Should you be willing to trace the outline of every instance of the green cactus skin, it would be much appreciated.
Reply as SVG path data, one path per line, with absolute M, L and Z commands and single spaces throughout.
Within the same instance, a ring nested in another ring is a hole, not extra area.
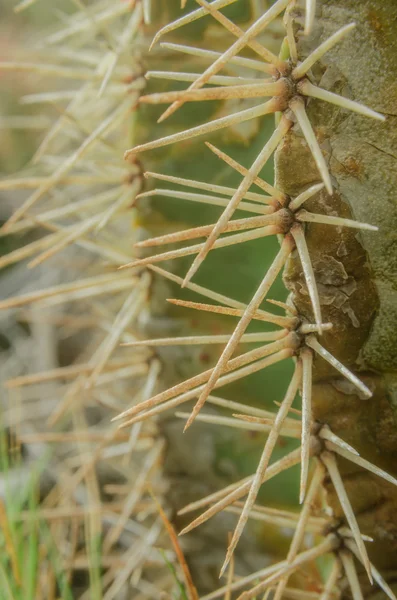
M 337 377 L 332 369 L 321 359 L 315 360 L 315 379 L 313 405 L 314 416 L 358 450 L 362 456 L 393 474 L 397 473 L 397 426 L 395 405 L 396 373 L 396 344 L 395 237 L 397 110 L 396 78 L 397 74 L 397 6 L 395 2 L 322 0 L 318 5 L 314 33 L 308 38 L 299 37 L 299 54 L 303 58 L 328 35 L 343 24 L 353 21 L 357 23 L 357 29 L 323 59 L 315 74 L 316 82 L 327 89 L 364 102 L 389 116 L 384 124 L 374 123 L 325 104 L 312 101 L 308 108 L 311 122 L 322 143 L 334 182 L 335 194 L 330 198 L 322 192 L 309 203 L 308 210 L 349 217 L 379 225 L 379 233 L 373 236 L 317 226 L 307 226 L 306 236 L 319 286 L 324 319 L 333 323 L 333 330 L 324 335 L 324 345 L 347 366 L 358 373 L 375 393 L 370 400 L 362 400 Z M 397 571 L 397 489 L 370 473 L 341 460 L 345 483 L 362 531 L 375 539 L 368 549 L 374 564 L 384 570 Z M 302 147 L 300 134 L 292 131 L 278 151 L 276 158 L 276 182 L 288 194 L 296 194 L 301 187 L 318 178 L 310 156 Z M 309 316 L 311 311 L 299 264 L 293 257 L 284 274 L 284 280 L 300 313 Z M 338 501 L 329 487 L 329 501 L 339 515 Z M 297 10 L 295 24 L 302 24 L 302 14 Z

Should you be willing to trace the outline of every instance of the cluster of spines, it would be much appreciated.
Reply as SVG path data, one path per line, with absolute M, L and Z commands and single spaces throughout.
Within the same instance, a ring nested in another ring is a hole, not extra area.
M 173 44 L 163 46 L 214 61 L 200 74 L 150 73 L 146 76 L 192 82 L 188 89 L 141 97 L 141 103 L 172 103 L 158 121 L 166 119 L 186 102 L 197 101 L 272 97 L 267 102 L 128 150 L 126 157 L 195 137 L 272 113 L 282 113 L 274 132 L 250 168 L 245 168 L 213 145 L 206 143 L 218 157 L 244 177 L 237 189 L 155 173 L 146 173 L 146 176 L 195 189 L 191 192 L 158 188 L 140 196 L 158 194 L 225 207 L 217 223 L 169 234 L 141 242 L 139 246 L 150 247 L 205 237 L 204 242 L 133 261 L 120 268 L 144 266 L 217 302 L 213 305 L 173 300 L 171 302 L 195 309 L 241 317 L 231 336 L 199 336 L 159 339 L 142 342 L 157 345 L 184 344 L 227 344 L 216 366 L 149 399 L 118 415 L 125 427 L 198 397 L 192 414 L 176 413 L 190 426 L 195 418 L 214 424 L 256 429 L 269 432 L 256 474 L 185 508 L 184 513 L 210 504 L 208 509 L 181 533 L 186 533 L 220 511 L 230 508 L 240 515 L 221 573 L 225 572 L 248 518 L 261 509 L 254 505 L 260 486 L 279 472 L 301 462 L 300 513 L 287 561 L 234 583 L 233 589 L 240 589 L 256 579 L 261 581 L 250 590 L 242 593 L 241 600 L 257 597 L 266 590 L 274 589 L 276 599 L 282 598 L 290 575 L 304 564 L 330 552 L 335 554 L 335 564 L 321 594 L 322 599 L 332 598 L 340 575 L 344 570 L 353 597 L 358 600 L 362 595 L 353 557 L 361 561 L 371 582 L 375 580 L 389 598 L 395 598 L 393 592 L 369 560 L 364 542 L 369 540 L 361 534 L 339 472 L 336 457 L 341 456 L 396 485 L 395 479 L 359 456 L 357 452 L 326 427 L 313 422 L 311 412 L 312 366 L 314 353 L 320 355 L 353 384 L 363 397 L 371 398 L 371 390 L 322 346 L 317 338 L 333 324 L 322 322 L 320 302 L 313 269 L 305 238 L 305 223 L 317 223 L 377 231 L 377 227 L 347 219 L 308 212 L 302 207 L 307 200 L 320 192 L 332 195 L 332 183 L 328 168 L 305 109 L 307 98 L 315 98 L 378 120 L 384 120 L 384 116 L 358 103 L 318 87 L 311 82 L 310 68 L 356 26 L 348 24 L 326 40 L 303 61 L 299 63 L 290 13 L 295 3 L 290 0 L 279 0 L 244 32 L 222 14 L 214 1 L 196 0 L 201 8 L 169 25 L 157 34 L 155 42 L 163 35 L 208 13 L 238 39 L 225 52 L 219 53 Z M 192 283 L 191 279 L 210 250 L 280 233 L 283 237 L 280 250 L 265 275 L 250 303 L 246 305 Z M 312 154 L 322 182 L 312 186 L 294 198 L 289 198 L 259 177 L 262 169 L 293 125 L 299 127 Z M 296 369 L 277 415 L 213 396 L 212 391 L 275 363 L 293 357 Z M 275 279 L 294 250 L 298 252 L 313 310 L 314 324 L 302 323 L 293 306 L 286 306 L 286 317 L 280 317 L 259 309 Z M 327 525 L 325 540 L 315 547 L 299 554 L 314 497 L 320 488 L 325 474 L 329 475 L 350 528 Z M 289 52 L 288 61 L 276 56 L 257 42 L 257 35 L 284 10 Z M 183 280 L 153 265 L 158 262 L 194 254 L 198 255 Z M 301 438 L 301 447 L 269 467 L 270 458 L 279 435 Z M 218 75 L 222 68 L 238 62 L 247 68 L 267 73 L 272 77 L 259 83 L 256 79 Z M 268 333 L 245 334 L 247 327 L 255 318 L 279 325 L 281 330 Z M 206 401 L 239 412 L 231 417 L 198 414 Z M 301 422 L 287 417 L 299 389 L 302 400 Z M 315 2 L 307 1 L 305 33 L 310 33 L 314 21 Z M 239 343 L 265 343 L 258 348 L 232 358 Z M 260 59 L 248 59 L 236 56 L 245 47 L 249 47 Z M 257 216 L 231 220 L 236 209 L 256 213 Z M 308 488 L 309 460 L 315 456 L 316 465 Z M 224 592 L 219 590 L 205 598 L 216 598 Z M 262 193 L 250 192 L 251 185 L 256 185 Z M 236 503 L 246 496 L 245 503 L 236 507 Z
M 392 478 L 363 459 L 327 428 L 312 423 L 310 411 L 312 358 L 315 351 L 330 362 L 368 398 L 369 389 L 324 349 L 315 337 L 332 325 L 323 322 L 314 275 L 304 236 L 304 222 L 370 229 L 376 228 L 349 220 L 309 213 L 301 208 L 304 202 L 324 188 L 332 195 L 332 186 L 326 164 L 305 111 L 305 97 L 318 98 L 374 118 L 383 119 L 381 115 L 361 105 L 315 86 L 306 76 L 316 61 L 355 26 L 350 24 L 337 32 L 301 63 L 297 63 L 297 54 L 289 16 L 292 0 L 279 0 L 245 32 L 218 11 L 234 0 L 198 1 L 200 8 L 166 28 L 156 37 L 209 13 L 238 39 L 224 54 L 189 47 L 167 44 L 175 49 L 216 61 L 201 74 L 148 72 L 147 77 L 159 77 L 192 82 L 189 90 L 143 97 L 142 102 L 173 102 L 161 119 L 170 115 L 185 102 L 212 99 L 274 97 L 264 104 L 131 150 L 126 157 L 135 159 L 135 153 L 204 134 L 270 113 L 284 112 L 275 132 L 250 169 L 246 169 L 220 150 L 208 144 L 213 152 L 244 177 L 240 186 L 234 189 L 152 173 L 148 175 L 219 195 L 161 191 L 181 198 L 222 206 L 226 209 L 217 223 L 144 242 L 141 247 L 207 237 L 205 243 L 133 262 L 126 252 L 85 238 L 91 231 L 99 232 L 139 191 L 140 169 L 134 159 L 123 176 L 115 172 L 106 177 L 102 172 L 73 173 L 74 165 L 82 166 L 85 154 L 100 142 L 130 110 L 137 100 L 128 98 L 109 114 L 99 113 L 99 125 L 67 159 L 55 165 L 49 161 L 51 175 L 4 182 L 3 187 L 32 187 L 37 189 L 3 227 L 4 233 L 23 231 L 38 223 L 49 230 L 51 235 L 3 259 L 6 265 L 44 250 L 30 265 L 36 266 L 74 242 L 114 264 L 147 268 L 134 278 L 114 273 L 48 289 L 4 302 L 2 308 L 23 306 L 36 301 L 59 302 L 129 289 L 133 282 L 139 285 L 126 299 L 113 324 L 108 320 L 104 328 L 111 332 L 89 362 L 74 369 L 72 376 L 80 374 L 51 420 L 55 422 L 87 386 L 92 389 L 108 371 L 112 378 L 132 375 L 126 364 L 111 365 L 109 360 L 119 341 L 128 336 L 126 327 L 142 308 L 135 295 L 145 302 L 153 270 L 177 282 L 177 277 L 156 267 L 152 263 L 189 254 L 199 254 L 182 284 L 218 303 L 214 305 L 176 302 L 198 309 L 242 317 L 216 367 L 159 395 L 151 396 L 160 368 L 158 360 L 145 358 L 143 363 L 150 366 L 146 400 L 121 414 L 128 426 L 199 395 L 193 417 L 215 423 L 268 431 L 269 435 L 256 475 L 187 508 L 185 512 L 216 502 L 202 517 L 195 521 L 189 529 L 248 494 L 246 505 L 236 504 L 229 509 L 240 514 L 240 521 L 229 548 L 228 561 L 248 516 L 254 517 L 264 511 L 254 504 L 259 486 L 266 480 L 292 465 L 302 461 L 301 493 L 302 509 L 287 561 L 228 586 L 237 590 L 260 578 L 261 583 L 241 597 L 250 598 L 267 588 L 274 589 L 277 597 L 287 594 L 288 576 L 307 562 L 333 550 L 338 558 L 320 597 L 331 598 L 343 566 L 354 597 L 361 597 L 352 556 L 357 556 L 390 598 L 395 597 L 374 567 L 369 563 L 361 535 L 338 472 L 335 454 L 339 454 L 395 484 Z M 274 234 L 284 234 L 282 246 L 252 302 L 246 305 L 191 283 L 190 279 L 211 249 Z M 312 152 L 323 181 L 291 200 L 259 177 L 261 169 L 295 122 L 300 127 Z M 277 416 L 210 395 L 213 389 L 291 356 L 295 361 L 295 373 Z M 273 315 L 258 308 L 295 247 L 299 254 L 313 307 L 315 324 L 301 323 L 292 306 L 286 306 L 286 317 Z M 310 529 L 310 500 L 326 471 L 330 475 L 351 529 L 333 527 L 318 547 L 299 554 L 303 532 Z M 27 211 L 56 186 L 68 184 L 96 185 L 121 180 L 137 186 L 116 198 L 119 187 L 70 207 L 61 207 L 36 216 Z M 149 17 L 149 3 L 137 3 L 126 30 L 98 70 L 94 90 L 82 90 L 80 100 L 87 94 L 110 92 L 110 84 L 120 55 L 129 43 L 131 33 L 143 17 Z M 256 36 L 285 9 L 290 62 L 277 57 L 255 40 Z M 268 467 L 270 456 L 278 435 L 302 438 L 301 448 Z M 255 78 L 228 77 L 216 74 L 225 66 L 234 63 L 270 75 L 272 79 L 258 83 Z M 94 201 L 113 204 L 104 211 L 66 228 L 55 221 L 94 206 Z M 73 123 L 73 101 L 41 146 L 38 157 L 43 154 L 56 133 Z M 206 400 L 239 412 L 232 418 L 197 414 Z M 264 334 L 244 334 L 249 322 L 256 319 L 270 322 L 281 327 L 280 331 Z M 292 403 L 300 387 L 303 401 L 302 423 L 288 417 Z M 220 335 L 175 339 L 173 343 L 225 343 Z M 14 381 L 11 386 L 54 379 L 66 374 L 51 372 Z M 238 344 L 245 342 L 271 342 L 253 351 L 231 358 Z M 309 33 L 314 21 L 315 1 L 307 0 L 305 33 Z M 129 76 L 131 90 L 138 95 L 142 85 L 142 74 Z M 309 456 L 316 456 L 316 467 L 306 494 Z M 247 45 L 261 60 L 238 57 L 237 53 Z M 238 208 L 257 215 L 250 218 L 229 220 Z M 51 66 L 25 64 L 18 68 L 51 72 Z M 87 73 L 64 69 L 64 75 L 88 79 Z M 59 38 L 81 32 L 81 24 L 76 23 Z M 42 94 L 33 101 L 54 102 L 54 96 Z M 149 345 L 172 344 L 168 339 L 152 340 Z M 267 195 L 248 191 L 253 183 Z M 60 92 L 56 99 L 69 100 L 68 92 Z M 219 238 L 222 233 L 244 231 L 235 235 Z M 81 60 L 92 61 L 92 57 L 81 54 Z M 204 89 L 206 83 L 219 87 Z M 136 339 L 125 342 L 137 346 Z M 221 589 L 207 598 L 222 594 Z M 2 68 L 16 68 L 15 63 Z M 130 441 L 137 435 L 134 428 Z
M 39 288 L 35 285 L 16 296 L 0 300 L 1 310 L 17 310 L 17 318 L 30 324 L 32 332 L 31 354 L 55 355 L 56 348 L 47 349 L 44 333 L 50 327 L 57 341 L 77 334 L 86 340 L 71 365 L 43 367 L 45 360 L 36 361 L 46 370 L 25 374 L 19 361 L 11 360 L 1 367 L 1 378 L 6 380 L 10 406 L 3 414 L 5 425 L 17 431 L 20 444 L 50 449 L 57 481 L 37 509 L 37 518 L 46 520 L 57 542 L 67 579 L 75 569 L 86 569 L 98 582 L 85 593 L 109 600 L 118 596 L 123 587 L 132 585 L 138 597 L 144 598 L 156 588 L 172 594 L 179 585 L 165 563 L 182 566 L 181 577 L 192 600 L 198 598 L 174 539 L 172 553 L 162 525 L 172 534 L 172 527 L 151 496 L 151 491 L 162 499 L 166 485 L 160 470 L 165 445 L 154 423 L 139 424 L 127 433 L 109 425 L 110 417 L 123 410 L 125 396 L 141 401 L 154 395 L 163 368 L 154 352 L 145 347 L 126 352 L 119 344 L 135 341 L 147 311 L 153 274 L 145 268 L 137 274 L 117 272 L 117 266 L 133 258 L 125 233 L 136 235 L 133 227 L 124 228 L 126 210 L 133 221 L 135 196 L 142 190 L 143 174 L 139 161 L 122 161 L 127 120 L 131 120 L 146 83 L 139 55 L 143 40 L 142 26 L 150 20 L 150 0 L 113 3 L 97 0 L 86 7 L 79 1 L 77 10 L 31 52 L 40 59 L 28 63 L 1 62 L 0 69 L 32 73 L 43 78 L 55 78 L 54 88 L 21 97 L 22 104 L 56 108 L 56 116 L 31 162 L 20 176 L 0 181 L 0 191 L 21 190 L 28 197 L 1 228 L 0 235 L 22 235 L 38 228 L 42 235 L 0 258 L 0 268 L 22 261 L 38 276 L 59 272 L 64 281 Z M 98 466 L 117 471 L 124 484 L 109 484 L 98 477 Z M 99 405 L 102 420 L 94 425 L 87 420 L 87 411 Z M 25 0 L 16 7 L 17 12 L 32 7 L 35 0 Z M 66 462 L 58 456 L 57 446 L 69 449 Z M 13 405 L 17 397 L 23 401 L 23 416 Z M 168 547 L 163 558 L 158 554 L 157 546 Z M 101 552 L 90 553 L 91 546 L 101 545 Z M 84 551 L 78 547 L 82 538 L 86 540 Z

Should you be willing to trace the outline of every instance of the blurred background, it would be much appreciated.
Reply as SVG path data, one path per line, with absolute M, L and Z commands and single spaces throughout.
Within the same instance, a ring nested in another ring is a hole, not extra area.
M 131 463 L 122 460 L 122 443 L 131 443 L 130 435 L 115 442 L 111 420 L 147 384 L 153 357 L 140 359 L 149 369 L 119 385 L 109 380 L 98 394 L 80 390 L 82 413 L 71 412 L 50 427 L 47 419 L 74 385 L 70 376 L 34 387 L 15 385 L 16 378 L 61 368 L 79 371 L 76 365 L 89 363 L 125 300 L 125 291 L 115 298 L 83 298 L 77 309 L 67 303 L 60 309 L 42 305 L 3 310 L 0 316 L 0 340 L 2 388 L 2 474 L 0 480 L 0 577 L 6 598 L 131 598 L 186 597 L 175 552 L 164 527 L 159 525 L 150 497 L 148 479 L 178 529 L 187 522 L 175 515 L 184 504 L 254 472 L 265 439 L 261 433 L 197 423 L 186 435 L 181 434 L 183 423 L 172 414 L 163 415 L 157 425 L 135 431 L 139 443 Z M 118 54 L 118 65 L 103 95 L 86 94 L 84 110 L 75 100 L 85 81 L 60 75 L 62 69 L 94 71 L 105 53 L 113 52 L 130 15 L 125 11 L 98 25 L 98 16 L 129 3 L 83 2 L 79 0 L 13 2 L 2 0 L 0 7 L 1 51 L 0 124 L 2 143 L 0 147 L 0 220 L 3 224 L 32 191 L 20 178 L 49 177 L 68 158 L 115 104 L 113 93 L 121 75 L 136 61 L 142 69 L 196 72 L 203 67 L 199 59 L 158 47 L 147 55 L 147 43 L 160 25 L 179 13 L 179 2 L 152 2 L 152 24 Z M 115 272 L 108 259 L 99 264 L 86 249 L 69 242 L 63 253 L 30 269 L 27 260 L 5 259 L 49 233 L 41 214 L 78 201 L 92 202 L 86 218 L 95 216 L 97 197 L 113 188 L 99 184 L 99 176 L 120 174 L 124 186 L 129 173 L 122 153 L 136 141 L 153 139 L 240 109 L 238 101 L 227 104 L 204 102 L 198 107 L 186 106 L 162 126 L 155 124 L 162 107 L 145 107 L 127 115 L 105 141 L 108 147 L 93 150 L 76 167 L 76 177 L 89 172 L 94 186 L 53 186 L 30 216 L 36 224 L 0 237 L 2 300 L 88 276 Z M 216 221 L 219 209 L 159 196 L 125 204 L 104 234 L 93 233 L 89 241 L 123 254 L 131 253 L 133 240 Z M 194 281 L 243 302 L 248 302 L 276 252 L 279 243 L 272 237 L 211 252 Z M 228 317 L 214 317 L 165 304 L 166 296 L 201 301 L 198 295 L 155 279 L 150 298 L 124 333 L 137 338 L 232 331 L 235 323 Z M 164 148 L 144 156 L 142 169 L 229 186 L 238 185 L 239 175 L 217 160 L 201 140 Z M 183 549 L 200 592 L 212 592 L 217 585 L 217 573 L 235 516 L 223 514 L 183 541 Z M 272 411 L 286 390 L 293 364 L 288 360 L 221 390 L 223 397 Z M 260 568 L 284 553 L 292 532 L 256 520 L 242 542 L 237 558 L 240 575 Z M 274 128 L 274 119 L 265 117 L 208 137 L 244 166 L 250 165 Z M 201 347 L 195 352 L 173 347 L 159 354 L 162 367 L 160 388 L 205 369 L 215 360 L 220 348 Z M 168 36 L 166 40 L 219 50 L 230 44 L 230 36 L 207 17 Z M 262 487 L 259 501 L 278 508 L 295 508 L 298 472 L 291 470 Z M 241 0 L 223 11 L 242 27 L 267 7 L 267 1 Z M 91 456 L 95 477 L 83 476 L 83 486 L 67 503 L 61 501 L 62 490 Z M 277 52 L 283 37 L 282 24 L 277 22 L 266 33 L 265 45 Z M 150 553 L 123 578 L 117 579 L 135 552 L 142 555 L 141 540 L 149 543 Z M 59 131 L 37 162 L 37 152 L 58 120 L 66 116 L 67 127 Z M 183 83 L 152 80 L 145 84 L 145 92 L 184 88 Z M 271 298 L 285 301 L 286 291 L 280 279 L 272 288 Z M 187 271 L 189 258 L 165 267 L 182 276 Z M 281 441 L 272 459 L 278 459 L 296 444 Z M 115 358 L 134 361 L 136 355 L 116 350 Z M 261 174 L 271 183 L 273 167 L 270 162 Z M 133 495 L 139 476 L 142 480 L 139 503 Z M 249 331 L 269 330 L 273 328 L 257 322 Z M 79 33 L 64 37 L 58 32 L 73 27 Z M 119 529 L 113 544 L 106 543 L 113 528 Z M 150 179 L 142 184 L 147 192 L 156 185 Z M 36 96 L 43 93 L 54 94 L 40 103 Z M 87 215 L 78 213 L 77 224 Z M 196 7 L 190 0 L 186 12 Z

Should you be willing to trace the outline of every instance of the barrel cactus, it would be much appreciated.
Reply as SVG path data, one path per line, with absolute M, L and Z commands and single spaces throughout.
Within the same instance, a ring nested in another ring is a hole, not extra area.
M 5 376 L 9 397 L 5 424 L 30 456 L 44 456 L 37 513 L 58 547 L 56 562 L 45 552 L 33 586 L 19 576 L 11 538 L 23 516 L 4 503 L 4 544 L 9 553 L 2 568 L 12 597 L 32 597 L 41 584 L 48 598 L 61 580 L 66 597 L 97 598 L 272 598 L 395 598 L 397 567 L 396 503 L 395 300 L 393 258 L 397 8 L 393 0 L 275 0 L 198 0 L 188 3 L 139 0 L 110 5 L 102 0 L 78 7 L 37 48 L 38 58 L 1 64 L 2 68 L 55 77 L 54 87 L 26 96 L 23 102 L 57 108 L 55 119 L 24 174 L 2 181 L 2 190 L 29 190 L 1 228 L 19 246 L 0 259 L 3 267 L 27 260 L 29 279 L 12 267 L 2 277 L 18 290 L 0 303 L 11 319 Z M 24 360 L 14 360 L 24 321 Z M 18 9 L 40 10 L 39 2 L 24 1 Z M 10 408 L 22 401 L 20 414 Z

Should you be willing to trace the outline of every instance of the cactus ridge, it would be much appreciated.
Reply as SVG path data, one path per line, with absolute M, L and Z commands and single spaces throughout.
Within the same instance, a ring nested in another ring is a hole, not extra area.
M 321 356 L 353 384 L 364 398 L 372 397 L 371 390 L 322 346 L 318 338 L 332 323 L 323 323 L 316 281 L 305 237 L 305 222 L 377 231 L 376 227 L 352 220 L 311 213 L 302 208 L 305 202 L 324 188 L 330 196 L 333 192 L 331 176 L 305 109 L 307 98 L 316 98 L 378 120 L 385 120 L 384 116 L 358 103 L 313 85 L 310 70 L 317 61 L 355 27 L 354 23 L 342 27 L 310 54 L 303 62 L 299 61 L 292 26 L 291 11 L 296 3 L 279 0 L 244 32 L 230 21 L 215 7 L 204 0 L 196 0 L 218 22 L 237 37 L 237 41 L 215 60 L 186 90 L 141 96 L 140 102 L 153 104 L 172 103 L 158 121 L 163 121 L 188 101 L 273 97 L 267 102 L 128 150 L 125 157 L 178 142 L 272 112 L 281 114 L 274 132 L 249 169 L 245 169 L 217 148 L 210 147 L 221 159 L 244 176 L 232 195 L 229 190 L 222 192 L 232 198 L 222 202 L 226 207 L 216 224 L 184 231 L 146 241 L 141 246 L 154 246 L 206 236 L 205 242 L 133 261 L 123 267 L 136 267 L 193 254 L 198 254 L 181 285 L 186 287 L 210 251 L 227 245 L 245 242 L 261 236 L 278 235 L 283 237 L 279 251 L 250 302 L 240 312 L 241 318 L 229 339 L 215 367 L 176 386 L 119 415 L 130 424 L 198 397 L 185 429 L 197 419 L 237 426 L 233 419 L 199 414 L 214 389 L 282 360 L 294 358 L 295 368 L 289 387 L 271 426 L 256 473 L 247 481 L 237 483 L 229 493 L 227 488 L 219 500 L 181 532 L 186 533 L 246 495 L 220 574 L 225 572 L 251 512 L 257 510 L 255 503 L 259 489 L 277 464 L 268 466 L 279 435 L 289 435 L 288 414 L 298 390 L 302 399 L 302 415 L 300 428 L 301 446 L 299 454 L 295 451 L 274 470 L 275 474 L 301 461 L 300 501 L 302 508 L 286 562 L 280 564 L 280 569 L 240 596 L 241 600 L 256 597 L 270 587 L 275 589 L 274 598 L 281 599 L 290 576 L 304 562 L 330 552 L 335 554 L 335 564 L 321 598 L 329 598 L 342 568 L 347 578 L 354 598 L 361 596 L 353 557 L 364 565 L 371 583 L 375 580 L 390 598 L 396 597 L 369 560 L 363 538 L 339 472 L 336 456 L 341 455 L 397 485 L 397 481 L 374 465 L 360 458 L 357 452 L 334 434 L 329 428 L 313 421 L 311 411 L 313 353 Z M 290 255 L 296 249 L 299 255 L 314 316 L 314 324 L 303 323 L 292 306 L 288 315 L 296 321 L 284 330 L 282 339 L 232 359 L 239 344 L 246 341 L 245 332 Z M 294 124 L 299 126 L 313 157 L 322 182 L 309 187 L 292 199 L 259 179 L 259 173 Z M 333 529 L 317 547 L 299 554 L 311 509 L 326 475 L 331 479 L 350 528 Z M 219 87 L 203 87 L 206 83 L 217 85 L 212 78 L 246 45 L 265 61 L 272 76 L 260 83 L 228 82 Z M 284 10 L 288 60 L 274 56 L 256 40 L 256 36 Z M 270 195 L 259 198 L 258 211 L 263 215 L 263 203 L 271 208 L 266 216 L 231 220 L 235 210 L 244 208 L 251 184 L 256 184 Z M 314 22 L 315 2 L 307 2 L 305 34 L 310 33 Z M 203 190 L 203 182 L 183 180 L 183 185 Z M 308 492 L 309 461 L 313 457 L 316 464 Z M 194 194 L 176 192 L 174 196 L 189 201 Z M 155 178 L 180 183 L 177 179 L 154 173 Z M 167 27 L 167 32 L 185 24 L 179 20 Z M 223 234 L 248 228 L 248 232 L 219 237 Z M 156 189 L 148 194 L 173 194 L 169 191 Z M 234 415 L 246 424 L 248 416 Z M 200 343 L 200 339 L 192 336 L 189 343 Z M 211 197 L 205 195 L 201 201 L 211 203 Z M 156 340 L 158 345 L 171 342 L 167 340 Z M 213 197 L 213 203 L 219 206 L 219 197 Z M 195 194 L 194 200 L 200 202 L 200 194 Z M 161 30 L 154 40 L 160 40 Z
M 132 68 L 127 51 L 133 41 L 138 47 L 146 42 L 141 31 L 153 11 L 148 0 L 108 7 L 102 1 L 70 21 L 69 26 L 48 38 L 54 45 L 78 34 L 87 36 L 84 52 L 72 54 L 70 66 L 3 63 L 0 68 L 33 70 L 45 73 L 57 68 L 59 76 L 78 78 L 84 83 L 76 94 L 58 93 L 67 106 L 45 137 L 35 157 L 47 172 L 1 182 L 0 187 L 35 189 L 2 226 L 2 235 L 32 230 L 37 224 L 50 233 L 0 258 L 1 267 L 29 258 L 28 268 L 40 267 L 74 244 L 88 252 L 107 269 L 102 274 L 52 286 L 1 301 L 0 309 L 21 308 L 35 304 L 46 307 L 82 300 L 91 302 L 94 325 L 107 332 L 83 364 L 10 379 L 8 388 L 76 377 L 47 420 L 52 427 L 70 413 L 79 424 L 84 420 L 77 401 L 89 393 L 112 408 L 113 425 L 96 452 L 70 476 L 69 496 L 91 473 L 107 447 L 111 448 L 128 427 L 126 457 L 145 439 L 152 440 L 135 485 L 115 523 L 104 538 L 103 547 L 107 553 L 115 545 L 143 493 L 146 478 L 155 480 L 164 445 L 158 438 L 151 418 L 197 398 L 191 414 L 176 412 L 179 418 L 186 419 L 185 430 L 195 421 L 263 432 L 267 438 L 255 473 L 182 508 L 180 514 L 206 509 L 180 532 L 186 534 L 224 510 L 239 517 L 219 575 L 230 573 L 228 584 L 202 598 L 209 600 L 237 592 L 239 600 L 257 599 L 261 594 L 279 600 L 284 597 L 333 599 L 340 596 L 343 576 L 355 600 L 363 597 L 357 567 L 361 563 L 371 582 L 381 588 L 388 598 L 397 600 L 391 588 L 369 559 L 365 543 L 372 540 L 361 532 L 338 465 L 339 456 L 397 486 L 397 479 L 360 456 L 357 450 L 312 416 L 313 359 L 320 356 L 354 387 L 359 398 L 370 398 L 373 390 L 319 343 L 324 332 L 332 331 L 332 323 L 323 321 L 316 278 L 305 235 L 308 223 L 376 232 L 378 227 L 350 219 L 307 211 L 304 204 L 321 193 L 333 194 L 332 177 L 306 110 L 307 101 L 323 101 L 382 122 L 386 117 L 372 109 L 315 85 L 312 67 L 356 27 L 354 22 L 343 26 L 300 62 L 295 38 L 294 21 L 295 0 L 278 0 L 244 31 L 220 11 L 237 0 L 196 0 L 199 8 L 162 28 L 153 39 L 151 48 L 165 35 L 208 15 L 237 39 L 223 52 L 171 44 L 162 45 L 211 61 L 201 74 L 149 71 L 145 77 L 190 82 L 188 89 L 144 95 L 145 81 L 138 50 Z M 271 114 L 276 116 L 276 127 L 249 169 L 209 142 L 207 151 L 243 177 L 237 188 L 145 170 L 137 155 Z M 118 218 L 140 198 L 159 195 L 222 208 L 217 222 L 135 241 L 135 248 L 149 248 L 182 242 L 182 247 L 140 258 L 120 239 Z M 242 303 L 191 281 L 211 250 L 277 235 L 281 246 L 249 303 Z M 170 303 L 205 312 L 228 315 L 238 319 L 232 335 L 213 334 L 142 339 L 140 322 L 148 311 L 153 279 L 160 276 L 193 291 L 214 303 L 167 299 Z M 190 101 L 263 99 L 261 103 L 149 142 L 131 147 L 120 161 L 120 141 L 124 121 L 139 104 L 170 104 L 158 121 L 163 122 Z M 291 527 L 295 531 L 285 560 L 241 578 L 233 578 L 233 554 L 249 519 Z M 261 170 L 283 144 L 292 127 L 300 129 L 318 170 L 318 181 L 291 197 L 260 177 Z M 294 362 L 293 374 L 277 412 L 266 411 L 214 395 L 215 390 L 287 359 Z M 225 345 L 215 366 L 158 393 L 162 362 L 153 347 L 180 345 L 192 346 L 204 344 Z M 291 302 L 281 303 L 283 316 L 261 308 L 273 284 L 294 252 L 299 257 L 313 313 L 310 323 Z M 260 488 L 268 480 L 300 463 L 300 513 L 263 507 L 256 502 Z M 290 578 L 303 567 L 332 555 L 332 567 L 313 593 L 288 586 Z M 56 189 L 65 203 L 63 188 L 67 186 L 87 186 L 89 193 L 78 201 L 33 213 L 36 206 Z M 282 14 L 286 37 L 279 55 L 264 47 L 256 38 Z M 157 263 L 191 255 L 196 256 L 184 279 L 159 267 Z M 326 504 L 324 481 L 329 479 L 342 507 L 344 519 L 336 519 L 331 510 L 317 510 Z M 271 464 L 275 444 L 283 437 L 300 440 L 300 446 Z M 110 600 L 133 573 L 127 566 L 115 575 L 104 597 Z M 303 35 L 310 35 L 315 24 L 316 0 L 307 0 Z M 254 71 L 255 77 L 226 76 L 219 73 L 233 63 Z M 171 183 L 178 187 L 143 191 L 144 178 Z M 186 564 L 182 568 L 188 598 L 198 598 Z M 272 331 L 245 332 L 250 324 L 261 320 L 276 326 Z M 147 530 L 150 548 L 157 542 L 161 529 L 156 519 Z M 160 508 L 178 560 L 182 563 L 172 526 Z M 131 407 L 120 406 L 119 394 L 128 394 L 127 381 L 134 391 Z M 208 404 L 231 410 L 230 417 L 201 411 Z M 259 347 L 235 355 L 240 344 L 255 342 Z M 96 27 L 111 48 L 105 52 L 96 38 Z M 317 541 L 302 551 L 307 532 Z M 256 58 L 238 57 L 238 53 L 248 47 Z M 298 392 L 302 403 L 301 413 L 292 407 Z M 42 93 L 37 101 L 52 102 L 54 95 Z M 121 20 L 125 27 L 116 38 L 115 31 Z M 104 192 L 95 191 L 103 183 L 112 187 Z M 97 64 L 93 78 L 85 67 Z M 112 299 L 102 304 L 95 299 L 107 295 Z M 111 383 L 110 391 L 101 394 L 101 386 Z M 232 218 L 240 210 L 252 216 Z M 92 32 L 93 14 L 97 25 Z M 71 151 L 70 140 L 77 141 Z

